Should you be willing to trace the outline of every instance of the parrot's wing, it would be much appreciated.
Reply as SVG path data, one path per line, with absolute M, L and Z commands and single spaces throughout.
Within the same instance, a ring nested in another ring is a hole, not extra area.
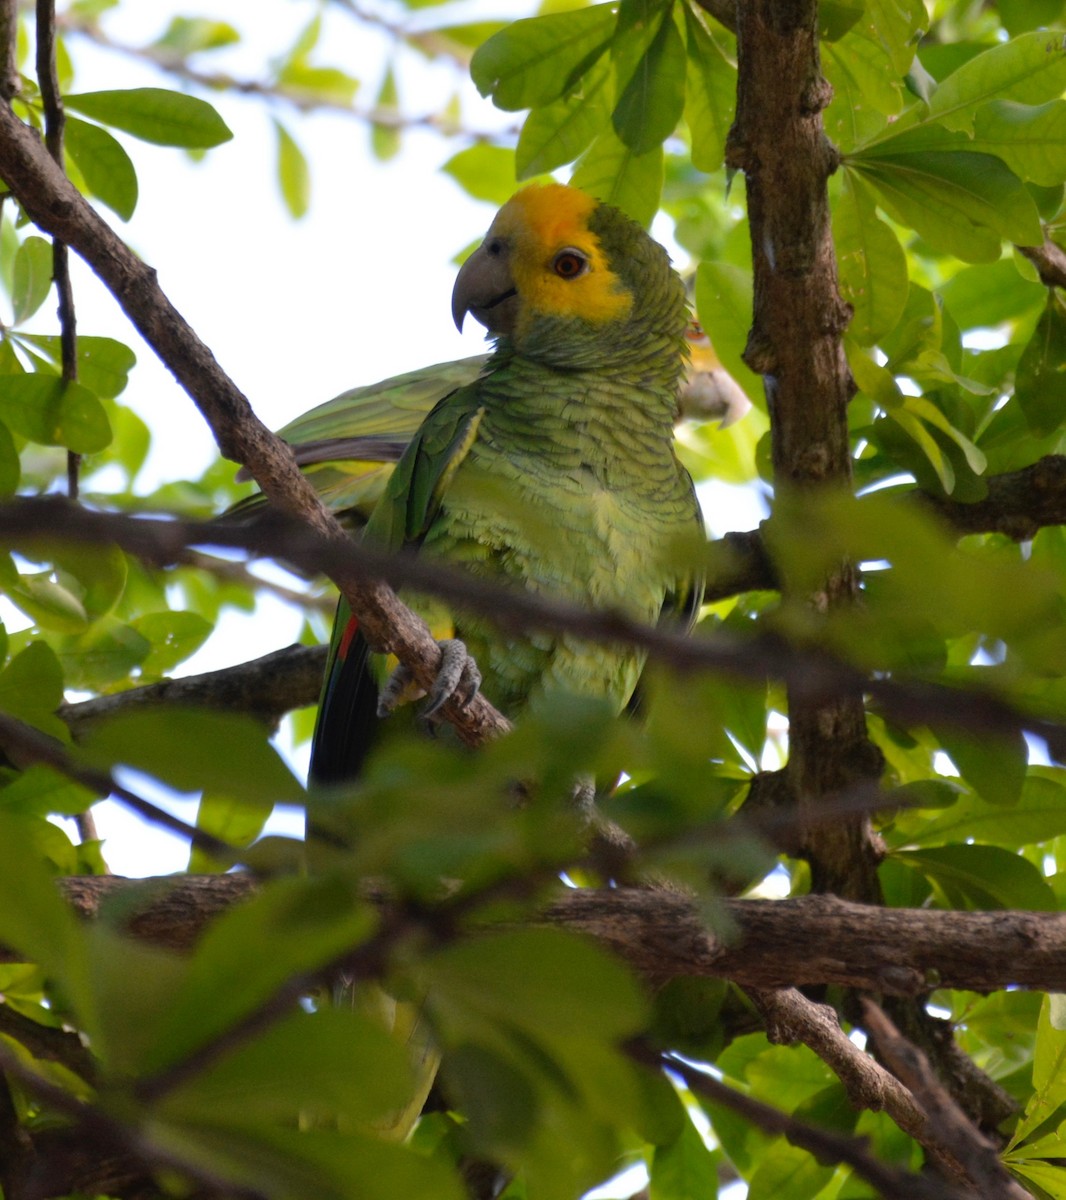
M 449 481 L 474 442 L 483 410 L 476 406 L 476 390 L 464 387 L 439 403 L 417 432 L 385 486 L 385 492 L 373 512 L 364 535 L 383 548 L 394 550 L 419 544 L 436 514 Z M 310 777 L 318 784 L 338 783 L 357 777 L 370 747 L 377 721 L 378 682 L 371 667 L 369 646 L 360 631 L 358 621 L 342 597 L 335 620 L 310 761 Z

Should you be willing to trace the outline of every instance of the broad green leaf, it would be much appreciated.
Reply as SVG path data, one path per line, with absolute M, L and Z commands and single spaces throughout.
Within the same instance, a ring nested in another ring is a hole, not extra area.
M 1028 749 L 1024 736 L 1019 732 L 1012 738 L 986 736 L 976 738 L 945 727 L 937 732 L 942 744 L 963 777 L 979 795 L 989 803 L 1013 807 L 1019 802 L 1026 776 Z
M 596 946 L 560 931 L 544 929 L 492 934 L 451 946 L 434 955 L 427 966 L 434 1008 L 449 1011 L 460 1028 L 469 1027 L 476 1034 L 477 1014 L 501 1019 L 535 1033 L 566 1033 L 613 1041 L 637 1030 L 643 1017 L 643 1001 L 629 974 L 616 961 Z
M 67 116 L 65 149 L 79 171 L 89 192 L 124 220 L 129 220 L 135 210 L 139 193 L 137 176 L 132 160 L 119 142 L 105 128 Z
M 969 262 L 992 261 L 1000 256 L 1003 238 L 1025 246 L 1042 242 L 1043 236 L 1036 207 L 1020 181 L 1000 160 L 989 155 L 953 150 L 890 150 L 891 142 L 882 142 L 874 149 L 848 159 L 848 167 L 860 171 L 877 193 L 880 201 L 897 221 L 915 230 L 935 248 Z
M 976 474 L 982 474 L 987 466 L 987 459 L 980 449 L 948 420 L 944 413 L 931 401 L 924 397 L 908 396 L 903 397 L 902 407 L 936 429 L 948 436 L 961 450 L 968 466 Z
M 47 297 L 52 284 L 53 256 L 51 243 L 43 238 L 31 235 L 23 240 L 15 257 L 12 298 L 15 323 L 20 323 L 35 313 Z
M 1031 432 L 1039 438 L 1061 428 L 1066 418 L 1066 311 L 1055 290 L 1048 291 L 1046 306 L 1031 339 L 1022 352 L 1016 374 L 1015 395 Z
M 20 574 L 17 583 L 7 582 L 3 588 L 6 595 L 17 607 L 45 629 L 62 633 L 79 633 L 88 627 L 89 619 L 84 606 L 78 596 L 52 578 L 50 572 Z
M 751 270 L 723 262 L 704 261 L 698 265 L 696 279 L 696 308 L 703 327 L 713 331 L 715 350 L 721 362 L 752 398 L 760 397 L 763 391 L 761 378 L 753 373 L 744 361 L 743 356 L 753 318 L 753 279 Z
M 1048 883 L 1032 863 L 1000 847 L 971 844 L 956 844 L 899 852 L 892 857 L 918 869 L 938 886 L 951 906 L 972 909 L 1019 909 L 1037 911 L 1055 911 L 1057 903 Z
M 197 813 L 197 828 L 235 847 L 244 848 L 252 844 L 260 835 L 274 808 L 274 801 L 268 796 L 261 800 L 247 798 L 235 799 L 223 793 L 205 790 L 201 797 Z M 207 874 L 226 869 L 227 865 L 193 845 L 191 849 L 188 869 L 191 874 Z
M 1051 1200 L 1066 1200 L 1066 1168 L 1045 1162 L 1033 1161 L 1012 1161 L 1009 1168 L 1023 1183 L 1030 1182 L 1040 1189 L 1039 1195 L 1045 1195 Z
M 672 9 L 666 8 L 661 15 L 657 32 L 622 89 L 612 115 L 613 128 L 622 142 L 637 155 L 649 152 L 658 146 L 672 134 L 680 120 L 684 104 L 686 61 L 685 45 L 673 17 Z
M 109 613 L 122 595 L 128 575 L 128 562 L 123 552 L 116 546 L 101 545 L 89 547 L 69 544 L 57 547 L 53 553 L 54 561 L 60 569 L 60 580 L 70 586 L 76 582 L 78 597 L 90 619 L 96 619 Z
M 1033 1060 L 1032 1095 L 1028 1101 L 1022 1117 L 1012 1135 L 1007 1152 L 1015 1150 L 1026 1137 L 1040 1127 L 1058 1109 L 1066 1102 L 1066 1032 L 1056 1027 L 1052 1020 L 1052 1004 L 1050 996 L 1045 996 L 1040 1011 Z
M 146 613 L 131 620 L 132 627 L 146 639 L 152 648 L 142 664 L 144 676 L 159 677 L 168 674 L 181 662 L 199 649 L 210 635 L 215 627 L 198 613 L 190 611 L 165 610 Z
M 130 711 L 112 716 L 94 725 L 79 746 L 87 761 L 106 770 L 120 763 L 154 775 L 179 791 L 189 793 L 209 789 L 249 801 L 300 802 L 303 790 L 268 741 L 267 731 L 251 718 L 234 713 L 197 709 L 167 707 L 150 711 Z
M 516 111 L 548 104 L 569 92 L 607 47 L 614 30 L 615 16 L 612 4 L 598 4 L 587 8 L 515 21 L 480 45 L 471 61 L 471 77 L 483 97 L 491 94 L 495 106 L 508 111 Z
M 622 143 L 611 129 L 604 129 L 576 164 L 570 182 L 600 199 L 621 209 L 644 226 L 649 226 L 658 209 L 664 177 L 663 149 L 658 146 L 642 154 L 637 154 Z
M 823 45 L 821 49 L 826 75 L 833 88 L 833 98 L 824 115 L 826 132 L 843 152 L 849 152 L 884 130 L 887 116 L 898 113 L 902 105 L 903 82 L 892 69 L 890 57 L 881 45 L 852 31 L 838 42 Z
M 89 1008 L 84 945 L 74 913 L 61 899 L 52 874 L 44 867 L 33 821 L 0 812 L 0 942 L 24 956 L 26 961 L 39 963 L 50 975 L 62 982 L 74 1004 L 83 1010 Z
M 903 312 L 907 297 L 907 262 L 898 238 L 888 225 L 877 216 L 873 200 L 862 181 L 852 172 L 845 172 L 840 200 L 833 211 L 833 230 L 838 262 L 842 295 L 853 306 L 854 314 L 848 331 L 862 345 L 872 345 L 885 333 L 894 328 Z
M 54 814 L 73 815 L 85 812 L 98 797 L 96 793 L 60 774 L 51 767 L 33 764 L 0 789 L 0 809 L 12 814 L 47 816 Z
M 21 475 L 21 467 L 18 452 L 10 431 L 6 425 L 0 422 L 0 496 L 6 496 L 14 494 L 17 489 Z
M 718 1187 L 717 1174 L 718 1163 L 716 1155 L 710 1151 L 690 1119 L 685 1119 L 678 1137 L 669 1144 L 656 1147 L 650 1166 L 650 1200 L 689 1200 L 693 1197 L 715 1195 Z
M 975 111 L 980 105 L 993 100 L 1012 100 L 1027 104 L 1040 104 L 1059 97 L 1066 88 L 1066 51 L 1061 33 L 1040 30 L 1031 32 L 991 48 L 971 59 L 941 82 L 929 105 L 929 117 L 950 129 L 972 131 Z
M 76 632 L 60 644 L 57 651 L 69 686 L 87 690 L 104 690 L 127 679 L 149 654 L 150 646 L 146 639 L 125 622 L 112 618 L 95 622 L 82 632 Z
M 293 218 L 298 219 L 306 215 L 310 202 L 310 172 L 306 158 L 296 141 L 281 122 L 273 119 L 277 148 L 277 168 L 279 187 L 286 207 Z
M 866 0 L 861 23 L 858 27 L 871 42 L 881 47 L 888 56 L 896 75 L 902 77 L 910 69 L 918 39 L 918 32 L 927 28 L 928 16 L 923 0 Z
M 443 164 L 442 170 L 449 175 L 474 198 L 498 205 L 505 203 L 514 192 L 515 164 L 514 153 L 508 149 L 479 142 L 455 154 Z
M 63 700 L 63 674 L 55 653 L 45 642 L 39 640 L 32 642 L 12 658 L 0 671 L 0 710 L 54 735 L 68 736 L 66 729 L 54 714 Z
M 1066 100 L 1057 99 L 1039 106 L 1030 106 L 1006 100 L 990 102 L 977 110 L 971 146 L 974 150 L 998 156 L 1019 177 L 1050 188 L 1061 184 L 1066 177 Z
M 685 92 L 685 118 L 690 131 L 692 163 L 698 170 L 708 173 L 716 172 L 723 164 L 726 139 L 734 118 L 736 99 L 736 68 L 725 56 L 703 25 L 693 9 L 686 5 L 687 65 Z
M 157 49 L 184 58 L 194 54 L 222 48 L 240 42 L 240 35 L 234 27 L 226 22 L 203 18 L 193 18 L 174 16 L 170 21 L 165 31 L 152 45 Z
M 1046 299 L 1046 288 L 1022 277 L 1011 258 L 1004 258 L 992 264 L 965 267 L 937 290 L 958 326 L 964 331 L 976 327 L 992 327 L 1009 320 L 1024 319 L 1028 313 L 1043 307 Z
M 76 383 L 65 383 L 55 377 L 43 375 L 24 375 L 19 377 L 5 376 L 0 379 L 0 417 L 12 430 L 40 444 L 64 446 L 78 453 L 88 454 L 102 451 L 110 443 L 112 434 L 106 412 L 97 397 L 85 387 Z
M 1066 834 L 1066 787 L 1049 779 L 1030 775 L 1025 778 L 1018 802 L 1008 808 L 974 798 L 959 801 L 941 814 L 930 817 L 927 811 L 907 829 L 906 840 L 918 845 L 933 845 L 969 839 L 1019 849 L 1024 846 L 1046 841 Z
M 371 127 L 371 150 L 380 163 L 390 161 L 401 149 L 401 134 L 400 129 L 384 120 L 374 120 Z M 391 61 L 386 68 L 375 103 L 375 109 L 384 117 L 388 114 L 399 114 L 399 98 L 395 73 Z
M 582 78 L 578 87 L 554 102 L 534 109 L 524 122 L 515 152 L 515 174 L 520 181 L 538 174 L 546 173 L 575 160 L 603 128 L 610 116 L 604 89 L 610 78 L 609 66 L 605 58 L 594 65 Z
M 231 139 L 233 135 L 215 109 L 205 101 L 186 94 L 165 89 L 141 88 L 99 91 L 65 96 L 64 101 L 66 107 L 103 124 L 116 128 L 150 143 L 192 149 L 209 149 Z
M 169 1119 L 195 1119 L 209 1114 L 224 1122 L 242 1125 L 253 1131 L 263 1121 L 296 1125 L 301 1122 L 339 1120 L 367 1124 L 385 1119 L 409 1097 L 411 1070 L 403 1047 L 365 1014 L 350 1009 L 328 1008 L 312 1013 L 294 1012 L 216 1061 L 167 1096 L 161 1110 Z
M 114 399 L 126 388 L 129 374 L 136 362 L 136 356 L 128 346 L 111 338 L 79 335 L 77 342 L 77 369 L 79 382 L 101 399 Z M 61 359 L 60 338 L 54 335 L 29 334 L 19 331 L 18 338 L 20 344 L 25 344 L 42 353 L 58 369 Z M 5 386 L 0 381 L 0 397 Z
M 787 1144 L 779 1144 L 763 1159 L 749 1181 L 748 1194 L 749 1200 L 778 1200 L 786 1196 L 791 1200 L 813 1200 L 829 1181 L 835 1170 L 834 1165 L 822 1165 L 808 1152 Z
M 352 888 L 336 879 L 307 880 L 292 877 L 274 879 L 250 899 L 231 908 L 212 923 L 197 946 L 188 971 L 158 1025 L 155 1040 L 139 1068 L 147 1074 L 179 1061 L 198 1045 L 221 1034 L 243 1016 L 255 1010 L 289 980 L 311 974 L 358 945 L 374 931 L 375 914 L 353 894 Z
M 819 38 L 825 41 L 834 41 L 844 36 L 862 17 L 865 6 L 865 0 L 820 0 L 818 7 L 818 28 Z

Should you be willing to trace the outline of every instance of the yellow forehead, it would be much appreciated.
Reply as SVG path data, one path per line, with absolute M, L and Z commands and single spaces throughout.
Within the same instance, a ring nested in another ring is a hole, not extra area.
M 541 313 L 576 316 L 596 323 L 622 317 L 632 308 L 633 298 L 610 267 L 597 236 L 589 229 L 588 219 L 599 201 L 578 189 L 559 184 L 531 185 L 518 192 L 499 212 L 489 233 L 506 237 L 512 244 L 511 269 L 523 307 Z M 556 274 L 553 263 L 559 251 L 569 248 L 580 250 L 588 259 L 589 271 L 575 279 L 565 279 Z

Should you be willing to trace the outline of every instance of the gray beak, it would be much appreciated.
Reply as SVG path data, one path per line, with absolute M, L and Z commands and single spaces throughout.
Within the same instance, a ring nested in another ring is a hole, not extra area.
M 517 312 L 517 295 L 509 264 L 509 246 L 505 239 L 490 234 L 465 262 L 458 273 L 452 295 L 452 316 L 457 327 L 461 332 L 467 312 L 493 334 L 508 334 L 512 332 Z

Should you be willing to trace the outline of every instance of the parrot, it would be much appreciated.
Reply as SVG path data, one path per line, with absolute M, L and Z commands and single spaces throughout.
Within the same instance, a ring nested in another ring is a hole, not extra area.
M 485 326 L 495 346 L 472 378 L 437 401 L 407 441 L 361 536 L 385 550 L 412 549 L 485 578 L 592 607 L 616 609 L 648 624 L 671 617 L 690 622 L 698 608 L 702 584 L 695 572 L 668 565 L 656 551 L 681 538 L 701 537 L 704 528 L 693 482 L 676 455 L 673 439 L 686 346 L 687 305 L 684 285 L 662 247 L 620 210 L 570 185 L 528 184 L 500 209 L 484 240 L 460 268 L 452 294 L 452 317 L 460 330 L 468 314 Z M 447 666 L 430 695 L 429 716 L 458 688 L 477 686 L 466 656 L 477 662 L 486 696 L 509 718 L 549 701 L 559 691 L 604 698 L 620 713 L 634 696 L 645 656 L 635 648 L 587 641 L 567 633 L 503 634 L 484 615 L 450 612 L 430 597 L 400 594 L 441 635 Z M 338 607 L 312 744 L 310 778 L 317 785 L 339 784 L 357 777 L 373 741 L 378 715 L 403 692 L 402 682 L 385 689 L 357 620 L 342 597 Z
M 423 419 L 438 401 L 457 388 L 476 382 L 490 359 L 483 354 L 417 369 L 373 384 L 352 388 L 300 415 L 276 432 L 292 447 L 295 458 L 324 503 L 349 526 L 362 527 L 383 491 L 385 482 Z M 695 319 L 689 320 L 685 334 L 690 353 L 681 382 L 679 420 L 701 422 L 717 420 L 723 430 L 742 418 L 752 407 L 747 395 L 719 361 L 709 337 Z M 237 502 L 228 512 L 252 517 L 265 508 L 266 498 L 258 492 Z M 245 467 L 236 474 L 237 483 L 251 479 Z

